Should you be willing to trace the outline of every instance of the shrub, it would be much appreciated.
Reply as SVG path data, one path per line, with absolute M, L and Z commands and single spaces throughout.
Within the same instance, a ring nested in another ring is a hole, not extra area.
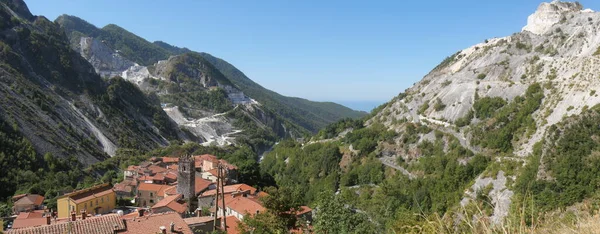
M 435 111 L 440 111 L 444 109 L 445 109 L 446 105 L 444 104 L 443 103 L 438 97 L 436 100 L 436 102 L 434 106 Z
M 429 103 L 427 102 L 424 103 L 424 104 L 419 107 L 421 108 L 419 108 L 417 113 L 419 114 L 423 114 L 429 107 Z
M 480 73 L 479 75 L 478 73 L 477 79 L 481 79 L 479 80 L 486 78 L 487 75 L 484 73 Z
M 473 107 L 478 118 L 481 119 L 490 118 L 497 110 L 501 108 L 505 105 L 507 104 L 506 101 L 499 97 L 485 97 L 479 99 L 475 101 Z

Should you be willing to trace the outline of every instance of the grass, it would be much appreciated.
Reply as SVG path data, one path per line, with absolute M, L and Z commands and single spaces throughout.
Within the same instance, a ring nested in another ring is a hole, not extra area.
M 523 202 L 523 207 L 520 207 L 521 212 L 511 212 L 502 225 L 494 225 L 491 221 L 487 212 L 483 207 L 487 204 L 471 204 L 464 207 L 460 207 L 457 211 L 441 216 L 437 213 L 432 215 L 418 214 L 424 221 L 416 225 L 404 226 L 400 227 L 400 232 L 396 230 L 391 230 L 387 233 L 439 233 L 443 234 L 458 233 L 499 234 L 553 234 L 600 233 L 600 215 L 592 215 L 583 210 L 590 209 L 589 204 L 583 204 L 583 207 L 577 207 L 581 212 L 575 213 L 567 211 L 557 211 L 545 214 L 538 214 L 536 215 L 526 214 L 525 209 L 534 209 Z M 464 217 L 457 222 L 457 217 Z M 531 221 L 530 225 L 525 224 L 529 221 Z M 530 195 L 527 200 L 532 200 Z M 463 219 L 468 216 L 470 219 Z

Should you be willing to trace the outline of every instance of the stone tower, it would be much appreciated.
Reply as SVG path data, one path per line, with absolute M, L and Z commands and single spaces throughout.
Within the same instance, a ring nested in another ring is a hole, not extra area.
M 190 206 L 189 206 L 192 211 L 192 203 L 195 203 L 196 198 L 195 195 L 195 167 L 194 158 L 189 155 L 184 155 L 179 158 L 178 166 L 177 191 L 178 194 L 182 194 L 184 199 L 188 200 Z

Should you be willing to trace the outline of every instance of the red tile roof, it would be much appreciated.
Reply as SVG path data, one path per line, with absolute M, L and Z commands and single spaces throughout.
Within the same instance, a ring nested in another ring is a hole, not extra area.
M 162 161 L 165 163 L 177 163 L 179 162 L 179 158 L 177 157 L 162 157 Z
M 95 198 L 106 195 L 107 194 L 114 193 L 113 187 L 108 184 L 109 183 L 106 183 L 98 185 L 89 188 L 75 191 L 71 193 L 66 194 L 58 198 L 69 197 L 74 200 L 74 202 L 78 204 L 89 200 Z
M 261 202 L 256 199 L 254 199 L 250 197 L 238 196 L 233 198 L 226 196 L 225 199 L 225 206 L 235 211 L 240 214 L 244 215 L 249 214 L 256 214 L 257 210 L 259 212 L 263 212 L 267 209 L 262 206 Z M 222 207 L 221 203 L 218 207 Z
M 197 195 L 201 192 L 209 188 L 209 186 L 213 184 L 212 181 L 207 180 L 200 177 L 195 177 L 195 194 Z
M 149 183 L 140 183 L 137 190 L 140 191 L 150 191 L 155 192 L 156 195 L 162 197 L 166 196 L 165 195 L 165 190 L 171 187 L 170 185 L 151 184 Z
M 180 216 L 179 214 L 172 212 L 167 212 L 169 213 L 154 214 L 141 217 L 129 218 L 124 218 L 127 228 L 126 232 L 120 232 L 118 233 L 135 234 L 140 234 L 159 233 L 161 225 L 165 227 L 168 233 L 170 233 L 170 226 L 171 222 L 174 223 L 175 232 L 176 231 L 181 234 L 191 234 L 193 233 L 188 226 Z
M 227 225 L 227 234 L 237 234 L 242 233 L 238 228 L 240 221 L 237 217 L 233 216 L 228 216 L 225 218 Z
M 177 195 L 177 186 L 175 185 L 173 186 L 172 186 L 166 189 L 165 190 L 164 192 L 166 196 Z
M 135 165 L 131 165 L 127 167 L 127 171 L 136 171 L 139 167 Z
M 44 201 L 44 197 L 40 195 L 34 194 L 24 194 L 13 197 L 13 199 L 18 196 L 18 198 L 14 203 L 14 205 L 33 205 L 38 206 L 42 205 L 43 201 Z
M 18 194 L 20 195 L 16 195 L 12 197 L 13 202 L 14 202 L 28 195 L 26 194 Z
M 25 219 L 38 218 L 42 218 L 44 215 L 45 211 L 43 210 L 33 210 L 35 211 L 27 212 L 20 212 L 16 219 Z
M 185 213 L 186 210 L 187 212 L 187 204 L 184 202 L 179 203 L 181 202 L 179 201 L 183 195 L 179 194 L 178 195 L 168 196 L 161 200 L 151 208 L 153 209 L 164 208 L 164 207 L 168 208 L 177 213 L 181 214 Z
M 113 189 L 118 192 L 122 192 L 131 193 L 133 189 L 133 186 L 131 181 L 126 180 L 122 182 L 114 185 Z
M 249 191 L 250 194 L 254 194 L 256 191 L 256 189 L 248 185 L 244 184 L 236 184 L 234 185 L 230 185 L 224 186 L 223 192 L 226 194 L 229 194 L 235 192 L 240 192 Z M 209 190 L 201 194 L 201 196 L 214 196 L 216 192 L 216 191 L 214 188 L 213 190 Z
M 168 170 L 167 168 L 161 167 L 156 165 L 152 165 L 148 167 L 149 171 L 150 169 L 153 175 L 155 174 L 164 172 Z
M 196 217 L 184 218 L 184 220 L 186 223 L 186 224 L 190 225 L 203 223 L 212 222 L 214 221 L 214 217 L 212 216 L 204 216 L 200 217 Z M 219 221 L 219 219 L 216 220 Z
M 123 231 L 127 228 L 120 216 L 116 214 L 107 215 L 95 217 L 91 217 L 84 220 L 79 220 L 68 223 L 66 219 L 50 225 L 46 225 L 46 218 L 43 217 L 44 225 L 36 227 L 13 229 L 6 231 L 7 234 L 59 234 L 68 233 L 69 229 L 73 233 L 84 233 L 107 234 L 112 234 L 119 231 Z

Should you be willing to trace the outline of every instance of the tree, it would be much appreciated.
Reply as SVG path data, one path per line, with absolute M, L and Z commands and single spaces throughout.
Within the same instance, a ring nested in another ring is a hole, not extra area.
M 365 215 L 352 210 L 342 202 L 339 196 L 334 196 L 333 193 L 328 192 L 324 192 L 319 195 L 316 208 L 317 212 L 315 216 L 314 228 L 317 233 L 339 233 L 343 234 L 350 233 L 377 233 L 377 228 Z
M 299 193 L 288 188 L 283 187 L 274 191 L 268 196 L 260 198 L 267 211 L 251 216 L 247 215 L 239 226 L 238 228 L 245 233 L 286 233 L 290 230 L 297 227 L 297 219 L 295 213 L 300 207 L 299 200 Z

